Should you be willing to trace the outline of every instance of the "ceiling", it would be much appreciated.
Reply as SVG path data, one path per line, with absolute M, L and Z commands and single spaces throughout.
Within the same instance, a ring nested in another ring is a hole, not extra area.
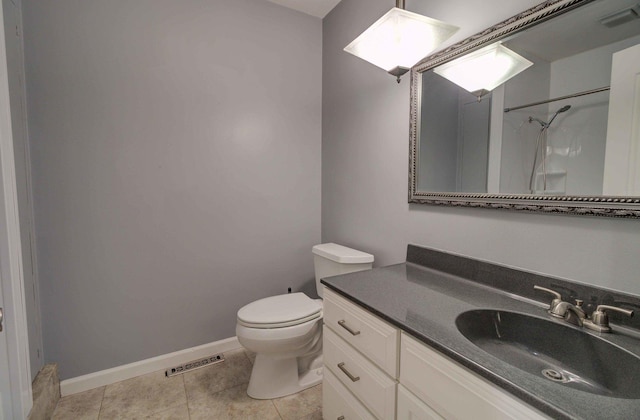
M 610 28 L 600 23 L 601 19 L 621 11 L 633 8 L 640 8 L 637 0 L 619 0 L 615 1 L 601 1 L 591 3 L 571 12 L 529 29 L 503 43 L 517 52 L 526 52 L 550 62 L 632 37 L 640 35 L 640 21 L 636 13 L 634 20 Z
M 272 2 L 307 14 L 321 18 L 322 19 L 342 0 L 267 0 Z

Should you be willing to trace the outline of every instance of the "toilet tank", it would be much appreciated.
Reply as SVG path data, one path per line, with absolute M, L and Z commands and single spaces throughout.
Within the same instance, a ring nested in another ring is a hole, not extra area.
M 320 297 L 323 295 L 322 290 L 323 286 L 320 282 L 321 279 L 328 277 L 359 271 L 371 269 L 374 259 L 373 255 L 347 247 L 332 243 L 326 243 L 317 245 L 313 247 L 315 274 L 317 292 Z

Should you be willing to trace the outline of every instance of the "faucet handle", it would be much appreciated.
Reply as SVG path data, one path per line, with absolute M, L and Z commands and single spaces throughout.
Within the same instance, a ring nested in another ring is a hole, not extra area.
M 634 315 L 633 311 L 622 308 L 606 305 L 598 305 L 595 311 L 593 312 L 589 321 L 584 323 L 584 326 L 590 329 L 600 332 L 611 332 L 611 328 L 609 325 L 609 319 L 607 313 L 609 311 L 613 311 L 621 313 L 630 317 Z
M 551 289 L 546 288 L 536 285 L 534 285 L 534 289 L 537 290 L 543 291 L 548 293 L 554 295 L 555 299 L 562 299 L 562 297 L 560 293 Z
M 551 310 L 555 307 L 561 302 L 562 302 L 562 297 L 560 293 L 551 289 L 546 288 L 536 285 L 534 285 L 534 289 L 542 291 L 553 295 L 554 297 L 550 305 L 550 310 Z
M 596 312 L 610 311 L 620 312 L 629 317 L 633 317 L 634 313 L 634 311 L 618 307 L 606 305 L 598 305 L 596 309 Z

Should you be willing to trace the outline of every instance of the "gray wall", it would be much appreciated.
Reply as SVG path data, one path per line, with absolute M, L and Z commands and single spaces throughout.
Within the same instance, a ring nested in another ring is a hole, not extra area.
M 375 254 L 377 266 L 404 261 L 407 243 L 418 244 L 574 280 L 638 294 L 640 290 L 640 223 L 636 220 L 624 220 L 535 214 L 490 210 L 411 205 L 407 203 L 409 80 L 406 76 L 400 85 L 383 71 L 342 51 L 345 46 L 391 7 L 387 0 L 344 0 L 323 20 L 323 198 L 322 202 L 323 240 L 340 242 Z M 407 8 L 463 27 L 455 38 L 461 39 L 535 4 L 536 0 L 470 2 L 466 0 L 410 1 Z
M 237 309 L 252 300 L 292 289 L 314 291 L 311 247 L 320 241 L 321 63 L 321 20 L 260 0 L 139 0 L 25 1 L 24 11 L 30 140 L 32 149 L 35 211 L 46 360 L 58 362 L 63 379 L 234 336 Z
M 423 75 L 422 96 L 432 95 L 438 100 L 433 101 L 425 101 L 425 106 L 421 109 L 420 122 L 420 140 L 418 145 L 419 167 L 426 169 L 418 171 L 418 189 L 422 190 L 448 192 L 457 190 L 456 185 L 458 164 L 459 104 L 458 95 L 459 87 L 448 80 L 432 72 L 428 72 Z
M 489 144 L 489 124 L 491 112 L 491 100 L 490 96 L 478 102 L 475 98 L 471 100 L 460 92 L 460 126 L 458 138 L 458 186 L 457 191 L 487 193 L 487 175 Z

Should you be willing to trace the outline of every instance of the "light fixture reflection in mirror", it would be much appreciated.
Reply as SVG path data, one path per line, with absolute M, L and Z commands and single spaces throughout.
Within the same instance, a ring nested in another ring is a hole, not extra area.
M 386 70 L 389 73 L 397 77 L 397 82 L 416 63 L 438 47 L 455 33 L 460 28 L 438 20 L 405 10 L 403 1 L 398 1 L 397 5 L 379 19 L 346 47 L 345 51 Z
M 437 67 L 433 69 L 435 73 L 449 80 L 470 92 L 479 99 L 486 94 L 534 64 L 530 61 L 497 42 Z

